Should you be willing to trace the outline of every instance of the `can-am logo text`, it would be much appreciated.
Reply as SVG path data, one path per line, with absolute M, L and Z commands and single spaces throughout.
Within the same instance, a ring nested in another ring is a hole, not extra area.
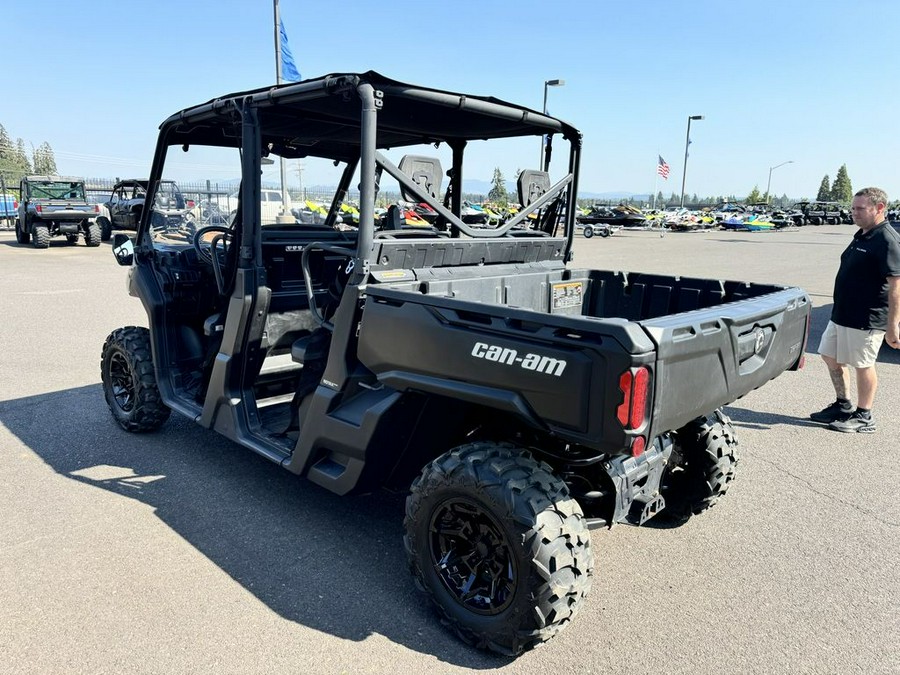
M 484 343 L 476 342 L 470 354 L 476 358 L 508 365 L 517 365 L 526 370 L 557 376 L 561 376 L 565 369 L 567 361 L 538 354 L 530 353 L 520 356 L 517 350 Z

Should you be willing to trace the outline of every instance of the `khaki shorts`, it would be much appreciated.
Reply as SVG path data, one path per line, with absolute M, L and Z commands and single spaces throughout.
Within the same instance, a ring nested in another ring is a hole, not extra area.
M 841 326 L 829 321 L 821 338 L 818 350 L 819 354 L 833 358 L 840 364 L 858 368 L 867 368 L 875 365 L 880 348 L 886 332 L 878 330 L 861 330 Z

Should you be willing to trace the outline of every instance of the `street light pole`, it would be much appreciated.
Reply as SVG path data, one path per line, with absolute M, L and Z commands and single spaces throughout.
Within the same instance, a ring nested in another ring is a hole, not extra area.
M 787 164 L 793 163 L 793 160 L 789 160 L 769 168 L 768 180 L 767 184 L 766 195 L 766 204 L 768 205 L 770 202 L 770 194 L 771 178 L 773 170 L 778 168 Z
M 681 194 L 680 207 L 684 207 L 685 188 L 686 178 L 686 170 L 689 151 L 691 120 L 703 120 L 705 116 L 699 115 L 693 115 L 688 117 L 685 151 Z
M 548 87 L 565 86 L 565 81 L 561 79 L 553 79 L 544 81 L 543 100 L 543 106 L 542 111 L 545 116 L 548 114 L 547 107 Z M 541 142 L 539 163 L 538 165 L 539 169 L 543 169 L 544 160 L 545 142 L 546 134 L 541 136 L 540 142 Z

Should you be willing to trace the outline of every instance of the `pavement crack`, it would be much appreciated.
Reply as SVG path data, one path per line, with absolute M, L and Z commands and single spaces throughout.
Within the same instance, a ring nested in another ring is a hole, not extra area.
M 900 528 L 900 523 L 895 522 L 884 518 L 879 514 L 854 503 L 823 491 L 815 486 L 806 479 L 784 468 L 781 464 L 755 453 L 745 451 L 744 455 L 749 455 L 775 468 L 780 472 L 792 478 L 807 487 L 810 491 L 827 499 L 847 506 L 885 525 L 896 528 Z

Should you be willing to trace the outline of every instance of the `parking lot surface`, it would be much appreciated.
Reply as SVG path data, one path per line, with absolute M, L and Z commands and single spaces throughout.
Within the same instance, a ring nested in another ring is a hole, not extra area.
M 17 245 L 11 231 L 0 230 L 0 669 L 12 673 L 390 673 L 496 671 L 514 673 L 900 673 L 900 462 L 900 355 L 884 346 L 879 361 L 875 435 L 838 434 L 806 418 L 834 398 L 825 367 L 812 352 L 803 371 L 786 374 L 728 407 L 742 448 L 737 481 L 717 507 L 677 529 L 626 527 L 594 532 L 595 574 L 592 593 L 572 625 L 548 644 L 513 660 L 471 650 L 447 632 L 414 588 L 402 552 L 403 495 L 338 498 L 175 414 L 158 433 L 131 436 L 114 424 L 103 399 L 99 374 L 100 349 L 107 334 L 118 326 L 147 324 L 143 308 L 125 290 L 125 269 L 116 265 L 107 243 L 96 249 L 54 240 L 46 251 Z M 850 226 L 822 226 L 771 232 L 658 233 L 621 230 L 610 238 L 576 241 L 576 266 L 802 285 L 814 303 L 810 349 L 814 350 L 829 315 L 832 285 L 841 252 L 855 230 Z

